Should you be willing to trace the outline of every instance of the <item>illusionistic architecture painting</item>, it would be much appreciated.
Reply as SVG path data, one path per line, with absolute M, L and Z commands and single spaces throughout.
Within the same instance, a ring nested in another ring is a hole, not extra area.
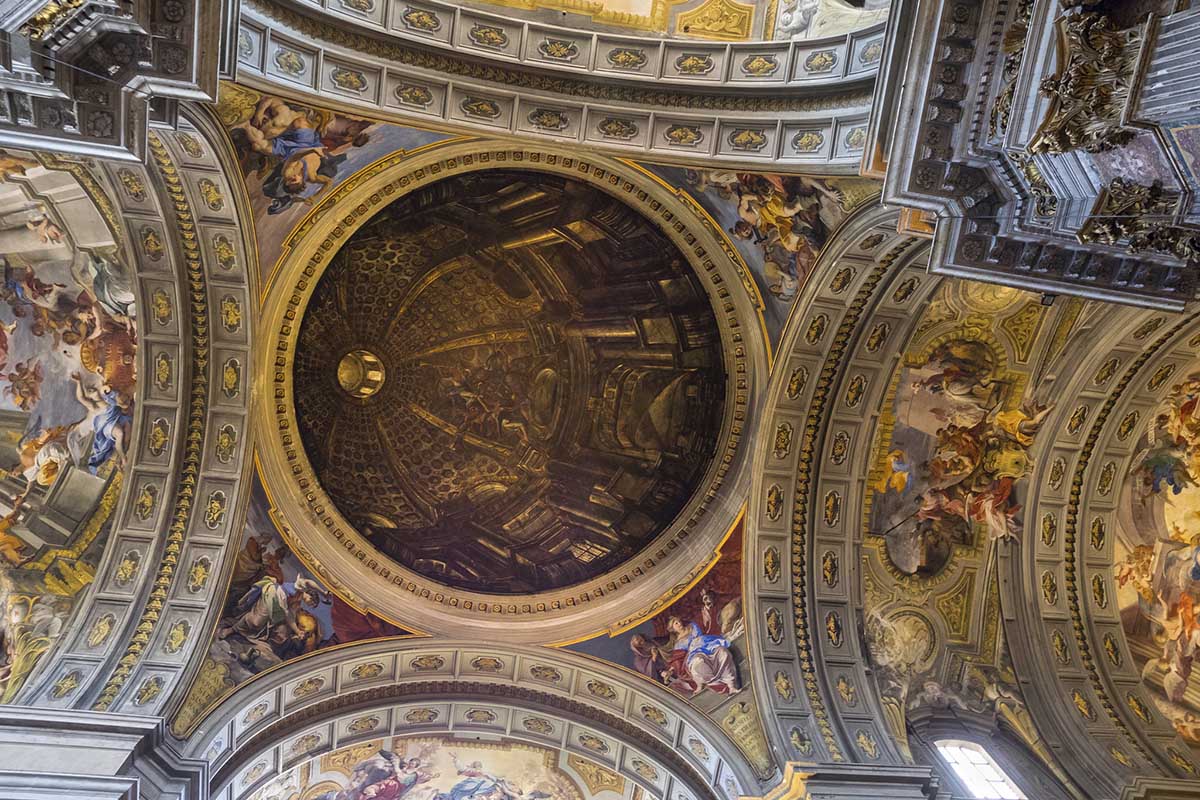
M 0 797 L 124 800 L 1178 800 L 1200 796 L 1200 337 L 1199 6 L 1186 0 L 966 2 L 901 0 L 294 0 L 0 3 Z

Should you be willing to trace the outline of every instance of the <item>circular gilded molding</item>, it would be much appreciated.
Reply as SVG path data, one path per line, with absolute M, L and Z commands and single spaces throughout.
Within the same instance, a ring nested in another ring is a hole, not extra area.
M 263 299 L 261 325 L 273 341 L 260 350 L 260 386 L 255 409 L 263 477 L 276 502 L 285 536 L 317 574 L 354 604 L 409 628 L 459 636 L 493 637 L 500 623 L 509 641 L 535 643 L 569 642 L 603 629 L 621 629 L 670 602 L 709 561 L 738 514 L 749 477 L 749 448 L 743 441 L 743 421 L 753 411 L 767 367 L 765 340 L 754 297 L 744 290 L 746 269 L 714 223 L 632 166 L 601 157 L 582 159 L 568 149 L 526 150 L 501 143 L 475 142 L 453 144 L 406 158 L 403 153 L 354 177 L 324 200 L 288 241 Z M 415 189 L 454 175 L 494 168 L 512 168 L 556 174 L 587 183 L 621 200 L 651 222 L 676 245 L 700 278 L 716 315 L 728 380 L 724 413 L 714 457 L 686 506 L 669 527 L 633 558 L 602 575 L 581 584 L 517 598 L 453 589 L 400 566 L 383 556 L 344 519 L 321 487 L 300 443 L 291 384 L 292 365 L 303 314 L 317 282 L 342 244 L 388 203 Z

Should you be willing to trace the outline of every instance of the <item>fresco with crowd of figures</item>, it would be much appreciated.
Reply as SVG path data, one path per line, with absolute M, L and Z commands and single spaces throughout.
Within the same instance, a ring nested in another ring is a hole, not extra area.
M 1185 740 L 1200 750 L 1200 671 L 1193 670 L 1200 651 L 1200 371 L 1179 377 L 1146 426 L 1124 485 L 1115 550 L 1115 577 L 1122 624 L 1132 654 L 1141 667 L 1143 679 L 1161 711 Z M 1120 652 L 1114 647 L 1105 657 L 1120 658 Z M 1151 384 L 1166 375 L 1151 376 Z M 1106 478 L 1111 492 L 1112 476 Z
M 12 700 L 41 658 L 60 638 L 80 593 L 91 583 L 108 534 L 107 521 L 118 496 L 121 470 L 126 460 L 135 403 L 137 334 L 134 281 L 111 205 L 102 210 L 93 198 L 108 198 L 97 177 L 80 165 L 64 163 L 46 154 L 0 149 L 0 263 L 4 281 L 0 293 L 0 609 L 0 702 Z

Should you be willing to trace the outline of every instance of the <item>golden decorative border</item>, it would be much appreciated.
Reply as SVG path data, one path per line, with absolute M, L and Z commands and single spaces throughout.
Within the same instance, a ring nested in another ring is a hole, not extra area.
M 191 514 L 200 465 L 208 401 L 208 370 L 209 348 L 207 282 L 196 232 L 196 221 L 177 169 L 158 135 L 151 130 L 148 139 L 151 155 L 163 179 L 165 188 L 174 206 L 179 239 L 182 245 L 190 297 L 191 345 L 191 384 L 187 423 L 175 494 L 175 508 L 167 533 L 161 562 L 137 627 L 123 654 L 92 707 L 95 711 L 106 711 L 112 704 L 143 654 L 163 609 L 178 562 Z
M 744 325 L 714 256 L 674 208 L 650 195 L 646 189 L 594 160 L 551 152 L 517 149 L 502 143 L 474 142 L 475 151 L 424 162 L 364 196 L 346 195 L 339 205 L 348 209 L 326 236 L 294 252 L 263 294 L 276 302 L 264 309 L 264 327 L 274 344 L 262 349 L 263 387 L 255 406 L 255 428 L 275 433 L 264 435 L 261 451 L 266 485 L 275 492 L 289 484 L 297 506 L 279 503 L 285 523 L 294 528 L 315 529 L 335 538 L 345 554 L 387 582 L 393 594 L 398 590 L 452 611 L 465 626 L 485 618 L 561 619 L 579 606 L 605 599 L 642 579 L 705 522 L 737 454 L 749 405 L 751 363 L 743 335 Z M 576 586 L 520 597 L 463 592 L 422 577 L 379 554 L 340 514 L 323 491 L 299 441 L 291 390 L 292 355 L 306 303 L 322 273 L 346 239 L 386 204 L 419 187 L 458 174 L 501 167 L 549 172 L 585 182 L 629 204 L 673 239 L 701 279 L 707 278 L 712 284 L 711 301 L 723 334 L 723 351 L 728 382 L 722 446 L 718 447 L 704 480 L 686 509 L 668 530 L 622 566 Z M 315 557 L 308 567 L 357 606 L 407 627 L 404 615 L 367 601 Z M 297 247 L 305 231 L 295 231 L 285 243 L 285 248 Z M 373 165 L 374 173 L 384 172 L 388 158 Z

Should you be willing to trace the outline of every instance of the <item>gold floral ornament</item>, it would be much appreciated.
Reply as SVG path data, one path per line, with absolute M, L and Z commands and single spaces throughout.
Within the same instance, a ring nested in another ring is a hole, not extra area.
M 253 54 L 254 50 L 253 42 L 249 34 L 244 29 L 238 31 L 237 47 L 238 53 L 241 57 L 247 59 Z
M 863 755 L 870 760 L 877 760 L 879 757 L 879 748 L 877 743 L 871 734 L 865 730 L 859 730 L 856 735 L 855 741 Z
M 1049 512 L 1043 515 L 1041 522 L 1041 540 L 1044 545 L 1048 547 L 1052 546 L 1056 540 L 1057 530 L 1057 521 L 1055 516 Z
M 321 738 L 318 734 L 310 733 L 302 736 L 294 740 L 290 748 L 290 752 L 294 755 L 303 755 L 309 753 L 321 744 Z
M 773 75 L 779 68 L 781 62 L 772 54 L 752 54 L 743 59 L 741 67 L 744 74 L 757 78 L 764 78 Z
M 159 490 L 156 485 L 147 483 L 143 485 L 137 497 L 134 502 L 133 512 L 136 518 L 142 521 L 147 521 L 152 515 L 156 507 L 159 494 Z
M 407 7 L 401 14 L 402 22 L 411 29 L 425 33 L 435 32 L 441 28 L 440 18 L 432 12 L 422 9 Z
M 654 706 L 643 704 L 639 710 L 641 715 L 645 720 L 661 727 L 666 726 L 668 720 L 664 712 L 660 709 Z
M 1132 768 L 1133 763 L 1129 757 L 1125 753 L 1114 746 L 1112 746 L 1109 751 L 1114 761 L 1128 768 Z
M 1190 775 L 1197 775 L 1197 769 L 1192 763 L 1176 750 L 1172 747 L 1168 746 L 1166 749 L 1169 757 L 1175 765 Z
M 856 689 L 849 679 L 844 675 L 839 675 L 835 685 L 838 693 L 846 705 L 853 707 L 857 705 Z
M 438 711 L 434 709 L 425 707 L 420 707 L 408 711 L 405 715 L 405 721 L 410 724 L 415 725 L 423 725 L 433 723 L 440 716 Z
M 801 131 L 792 137 L 792 149 L 799 153 L 814 153 L 821 149 L 821 145 L 825 144 L 825 135 L 819 131 Z
M 176 140 L 187 155 L 196 159 L 202 158 L 204 154 L 204 150 L 199 140 L 194 136 L 188 133 L 184 132 L 176 135 Z
M 1113 358 L 1106 361 L 1097 371 L 1094 375 L 1092 381 L 1095 386 L 1102 386 L 1115 375 L 1120 363 L 1118 359 Z
M 561 39 L 547 38 L 538 45 L 538 52 L 547 59 L 557 61 L 572 61 L 579 55 L 578 47 L 575 42 Z
M 383 674 L 384 669 L 384 665 L 378 662 L 370 662 L 356 665 L 350 672 L 351 677 L 357 680 L 368 680 L 378 677 Z
M 226 515 L 227 505 L 227 497 L 224 491 L 217 490 L 210 493 L 204 508 L 204 520 L 205 526 L 211 530 L 215 530 L 220 527 L 224 520 Z
M 862 65 L 872 65 L 878 63 L 881 58 L 883 50 L 882 43 L 878 41 L 874 41 L 867 45 L 859 52 L 858 59 Z
M 713 69 L 714 65 L 713 59 L 707 54 L 686 53 L 680 55 L 675 61 L 675 66 L 678 73 L 684 75 L 701 75 L 706 74 Z
M 164 685 L 164 677 L 155 675 L 144 679 L 136 691 L 133 700 L 134 706 L 144 706 L 150 703 L 160 695 Z
M 296 698 L 301 698 L 313 695 L 321 690 L 325 684 L 325 679 L 319 676 L 314 676 L 305 679 L 296 685 L 292 691 L 292 696 Z
M 489 724 L 496 721 L 496 715 L 492 712 L 486 709 L 473 708 L 465 712 L 464 717 L 466 721 L 476 724 Z
M 765 513 L 769 520 L 776 520 L 781 516 L 783 504 L 784 495 L 782 487 L 778 484 L 772 484 L 767 490 L 765 502 Z
M 890 331 L 890 326 L 885 322 L 881 322 L 874 327 L 870 333 L 865 343 L 865 347 L 867 351 L 873 353 L 878 351 L 886 339 Z
M 148 194 L 144 184 L 139 176 L 133 170 L 126 168 L 122 168 L 117 171 L 118 179 L 122 185 L 129 197 L 138 202 L 143 202 L 147 200 Z
M 230 423 L 222 426 L 218 429 L 214 451 L 217 458 L 221 463 L 227 464 L 232 462 L 235 454 L 236 449 L 239 439 L 237 430 Z
M 212 564 L 211 559 L 207 556 L 199 556 L 193 560 L 188 572 L 187 585 L 188 591 L 194 594 L 201 591 L 207 583 L 212 571 Z
M 423 108 L 427 107 L 433 103 L 434 99 L 433 93 L 426 87 L 413 84 L 399 84 L 394 90 L 394 94 L 398 100 L 402 103 Z
M 728 139 L 730 146 L 735 150 L 745 152 L 757 152 L 763 149 L 768 142 L 764 129 L 740 128 L 730 132 Z
M 1102 517 L 1096 517 L 1093 521 L 1090 528 L 1090 540 L 1093 548 L 1097 550 L 1102 550 L 1104 546 L 1106 538 L 1106 527 Z
M 587 682 L 586 687 L 592 696 L 606 700 L 613 701 L 617 699 L 617 694 L 613 687 L 605 682 L 598 680 L 591 680 Z
M 71 16 L 71 12 L 83 5 L 86 0 L 50 0 L 20 26 L 18 33 L 34 41 L 41 41 L 51 32 L 67 21 Z
M 97 618 L 93 623 L 87 635 L 86 640 L 88 648 L 96 648 L 102 645 L 108 638 L 111 633 L 116 622 L 115 614 L 107 613 Z
M 508 34 L 504 30 L 493 25 L 485 25 L 476 22 L 467 33 L 467 38 L 481 47 L 488 47 L 497 50 L 508 46 Z
M 168 630 L 163 643 L 163 651 L 171 655 L 179 653 L 183 648 L 189 638 L 191 627 L 189 623 L 185 620 L 177 620 Z
M 1139 696 L 1129 691 L 1126 696 L 1127 705 L 1135 715 L 1144 723 L 1149 724 L 1153 723 L 1153 717 L 1149 707 Z
M 1065 462 L 1062 458 L 1056 458 L 1051 467 L 1048 482 L 1050 488 L 1055 489 L 1060 488 L 1064 476 L 1066 467 Z
M 1058 662 L 1064 665 L 1069 665 L 1072 661 L 1066 640 L 1062 633 L 1055 629 L 1052 634 L 1052 643 L 1056 658 Z
M 161 390 L 165 391 L 171 388 L 173 379 L 173 363 L 170 355 L 164 352 L 160 352 L 155 358 L 154 367 L 154 383 Z
M 781 460 L 787 457 L 790 452 L 794 430 L 793 426 L 787 422 L 780 422 L 776 429 L 774 441 L 773 451 L 775 458 Z
M 379 725 L 381 721 L 379 717 L 371 715 L 356 718 L 350 722 L 346 729 L 353 735 L 357 735 L 369 732 L 375 730 Z
M 154 456 L 162 456 L 165 452 L 169 443 L 169 438 L 170 426 L 166 419 L 160 417 L 155 419 L 151 425 L 149 433 L 147 447 L 150 453 Z
M 367 76 L 362 71 L 339 67 L 334 67 L 330 74 L 330 80 L 336 86 L 344 90 L 360 93 L 367 89 L 368 85 Z
M 826 614 L 825 621 L 825 630 L 828 641 L 835 647 L 840 647 L 844 640 L 844 634 L 840 617 L 835 611 L 830 611 Z
M 274 55 L 274 63 L 281 72 L 292 77 L 298 77 L 303 74 L 306 64 L 305 60 L 300 54 L 293 50 L 285 48 L 277 48 Z
M 776 692 L 780 699 L 786 702 L 790 702 L 796 698 L 794 685 L 789 675 L 784 670 L 777 670 L 774 676 L 773 684 Z
M 1114 462 L 1108 462 L 1102 469 L 1097 482 L 1097 491 L 1100 496 L 1107 496 L 1113 488 L 1115 482 L 1116 472 L 1116 466 Z
M 72 670 L 59 678 L 52 686 L 49 693 L 51 698 L 56 700 L 60 700 L 65 698 L 71 694 L 80 686 L 82 679 L 82 673 L 78 670 Z
M 691 736 L 688 741 L 689 750 L 700 760 L 706 762 L 710 759 L 710 753 L 702 740 Z
M 648 763 L 640 759 L 633 758 L 630 763 L 636 773 L 647 781 L 653 782 L 657 782 L 659 778 L 658 770 Z
M 1047 570 L 1042 573 L 1041 580 L 1041 586 L 1043 597 L 1047 605 L 1056 605 L 1058 597 L 1058 589 L 1056 579 L 1054 575 L 1051 571 Z
M 1068 433 L 1073 434 L 1078 433 L 1082 426 L 1086 420 L 1089 413 L 1089 408 L 1084 405 L 1079 405 L 1073 412 L 1066 426 Z
M 151 294 L 151 309 L 154 320 L 160 325 L 166 326 L 171 322 L 173 315 L 173 305 L 170 297 L 164 288 L 158 287 Z
M 1124 441 L 1132 434 L 1136 427 L 1140 416 L 1138 411 L 1130 411 L 1122 420 L 1117 429 L 1117 436 L 1119 440 Z
M 1157 368 L 1147 383 L 1147 389 L 1152 392 L 1157 390 L 1162 387 L 1174 372 L 1176 367 L 1176 364 L 1166 364 Z
M 165 247 L 157 231 L 153 227 L 145 226 L 140 229 L 140 239 L 143 251 L 150 260 L 154 262 L 161 260 L 165 253 Z
M 829 319 L 827 315 L 823 314 L 818 314 L 811 320 L 805 335 L 805 340 L 811 345 L 816 345 L 821 341 L 828 327 Z
M 126 552 L 118 564 L 114 574 L 114 582 L 119 586 L 125 586 L 131 583 L 137 574 L 141 561 L 141 553 L 136 550 L 131 550 Z
M 866 379 L 861 375 L 855 375 L 851 380 L 847 388 L 845 396 L 845 403 L 848 408 L 855 408 L 861 403 L 866 391 Z
M 1095 574 L 1091 580 L 1091 584 L 1093 599 L 1096 605 L 1102 609 L 1106 608 L 1108 603 L 1106 588 L 1103 577 L 1099 574 Z
M 230 239 L 222 234 L 217 234 L 213 240 L 213 250 L 219 267 L 227 271 L 232 271 L 236 265 L 236 251 Z
M 433 655 L 423 655 L 416 657 L 410 661 L 410 667 L 414 670 L 419 672 L 434 671 L 441 669 L 445 666 L 445 661 L 441 656 Z
M 527 717 L 522 720 L 522 726 L 528 731 L 535 734 L 545 736 L 552 735 L 554 731 L 554 727 L 548 720 L 538 717 Z
M 666 128 L 663 135 L 665 140 L 669 143 L 678 146 L 695 147 L 703 141 L 704 135 L 701 126 L 674 124 Z
M 1160 317 L 1154 317 L 1139 325 L 1132 334 L 1134 339 L 1139 341 L 1143 340 L 1156 331 L 1164 322 L 1166 318 Z
M 777 582 L 780 576 L 781 564 L 781 559 L 779 551 L 775 546 L 770 546 L 764 551 L 763 558 L 763 568 L 764 576 L 768 582 L 773 583 Z
M 569 125 L 569 119 L 566 113 L 558 109 L 536 108 L 529 113 L 527 118 L 531 125 L 537 129 L 554 132 L 566 129 Z
M 269 704 L 265 701 L 260 701 L 245 713 L 242 719 L 242 723 L 247 726 L 252 725 L 265 718 L 270 708 Z
M 786 393 L 789 400 L 796 400 L 802 392 L 807 382 L 809 374 L 807 368 L 800 366 L 794 369 L 789 377 Z
M 834 294 L 840 294 L 848 288 L 856 273 L 852 267 L 844 267 L 835 274 L 829 285 L 829 290 Z
M 498 658 L 491 656 L 481 656 L 471 660 L 470 665 L 475 671 L 489 673 L 499 673 L 504 667 L 504 663 Z
M 792 727 L 789 732 L 789 740 L 796 752 L 801 755 L 811 755 L 813 752 L 813 744 L 810 736 L 797 727 Z
M 609 745 L 603 740 L 596 736 L 591 734 L 583 733 L 578 736 L 578 741 L 580 745 L 589 750 L 599 753 L 608 753 L 610 749 Z
M 239 360 L 235 357 L 231 357 L 224 362 L 222 369 L 222 379 L 221 386 L 222 394 L 226 397 L 232 399 L 238 396 L 240 392 L 241 376 L 241 365 Z
M 231 295 L 225 295 L 220 302 L 220 317 L 222 326 L 228 333 L 235 333 L 240 330 L 243 322 L 243 318 L 242 307 L 238 299 Z
M 823 518 L 827 526 L 831 527 L 835 526 L 840 519 L 841 501 L 841 494 L 835 490 L 831 490 L 824 496 L 823 511 Z
M 833 550 L 828 550 L 823 554 L 822 561 L 822 579 L 830 589 L 837 586 L 840 578 L 840 571 L 838 559 L 836 554 Z
M 729 0 L 707 0 L 695 9 L 680 14 L 676 22 L 676 31 L 695 36 L 720 40 L 744 40 L 750 37 L 754 7 Z
M 1084 696 L 1080 690 L 1076 689 L 1072 691 L 1072 699 L 1073 703 L 1081 715 L 1089 721 L 1096 721 L 1096 714 L 1089 700 Z
M 769 607 L 765 614 L 765 618 L 766 628 L 770 641 L 777 645 L 782 644 L 783 640 L 783 626 L 782 617 L 777 608 Z
M 849 150 L 856 151 L 864 149 L 866 142 L 866 127 L 860 126 L 850 130 L 845 139 L 845 145 Z
M 804 68 L 806 72 L 817 74 L 830 72 L 836 65 L 838 61 L 838 55 L 836 51 L 832 50 L 820 50 L 812 53 L 807 56 L 804 62 Z
M 619 69 L 630 70 L 640 69 L 646 65 L 648 58 L 643 50 L 631 48 L 614 48 L 607 54 L 606 58 L 610 65 Z
M 490 99 L 467 96 L 460 103 L 460 107 L 465 114 L 472 117 L 486 119 L 495 119 L 499 117 L 502 112 L 500 105 L 495 101 Z
M 912 297 L 916 289 L 919 285 L 919 280 L 914 277 L 910 277 L 902 282 L 893 293 L 892 298 L 893 302 L 898 303 L 903 303 Z
M 596 126 L 598 130 L 605 138 L 628 140 L 638 136 L 639 128 L 633 120 L 615 117 L 607 117 Z
M 535 665 L 530 668 L 530 673 L 533 678 L 540 681 L 550 683 L 559 683 L 562 679 L 562 675 L 560 671 L 555 668 L 544 665 Z
M 1120 648 L 1114 636 L 1110 633 L 1105 633 L 1102 640 L 1104 650 L 1110 662 L 1116 667 L 1120 667 L 1123 663 L 1123 659 Z
M 849 434 L 844 431 L 838 431 L 834 436 L 830 451 L 830 462 L 836 465 L 840 465 L 844 463 L 848 457 L 849 453 L 851 440 Z

